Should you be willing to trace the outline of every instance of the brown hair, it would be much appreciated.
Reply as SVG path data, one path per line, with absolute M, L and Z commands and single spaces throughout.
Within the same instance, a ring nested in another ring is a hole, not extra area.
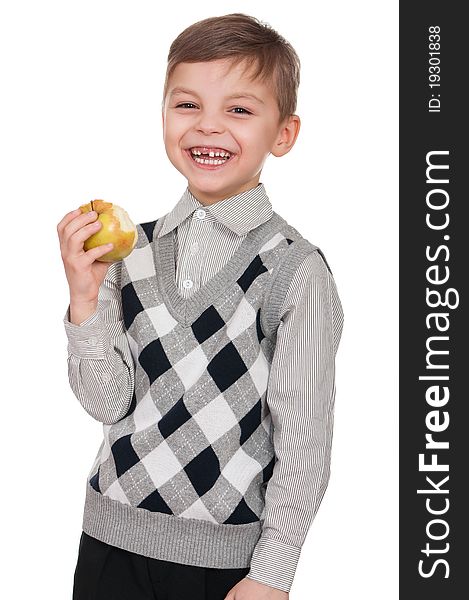
M 297 94 L 300 81 L 300 60 L 292 46 L 268 24 L 244 13 L 234 13 L 226 15 L 207 18 L 191 25 L 181 32 L 170 46 L 163 93 L 163 108 L 168 88 L 168 82 L 176 66 L 180 63 L 204 62 L 228 58 L 233 66 L 246 61 L 245 73 L 254 65 L 257 65 L 251 80 L 259 78 L 261 82 L 268 82 L 276 96 L 280 114 L 279 123 L 285 118 L 295 113 L 297 102 Z

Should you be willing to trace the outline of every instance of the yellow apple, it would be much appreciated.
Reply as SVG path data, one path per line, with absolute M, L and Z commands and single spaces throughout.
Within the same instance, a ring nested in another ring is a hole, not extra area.
M 138 235 L 136 227 L 125 210 L 116 204 L 97 199 L 80 206 L 81 213 L 89 212 L 93 210 L 97 212 L 98 216 L 98 220 L 102 223 L 102 227 L 95 233 L 90 236 L 84 243 L 84 251 L 109 243 L 113 243 L 113 249 L 96 260 L 103 262 L 115 262 L 121 260 L 129 255 L 134 248 L 137 242 Z

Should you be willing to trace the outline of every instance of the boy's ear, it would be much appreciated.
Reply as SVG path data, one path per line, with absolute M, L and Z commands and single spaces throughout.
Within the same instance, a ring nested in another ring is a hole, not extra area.
M 270 152 L 275 156 L 279 157 L 284 155 L 289 152 L 295 143 L 298 136 L 301 125 L 300 117 L 297 115 L 290 115 L 282 124 L 279 130 L 279 133 L 275 142 Z

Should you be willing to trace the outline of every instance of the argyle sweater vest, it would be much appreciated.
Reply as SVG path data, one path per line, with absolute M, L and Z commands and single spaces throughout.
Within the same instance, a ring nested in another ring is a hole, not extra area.
M 137 225 L 138 241 L 132 253 L 119 263 L 123 320 L 134 363 L 135 381 L 133 397 L 126 414 L 115 423 L 103 425 L 104 438 L 87 481 L 83 528 L 86 533 L 109 544 L 156 559 L 214 568 L 247 568 L 262 529 L 265 492 L 275 464 L 272 423 L 267 403 L 268 383 L 282 305 L 291 280 L 302 260 L 311 252 L 319 250 L 275 212 L 269 220 L 249 232 L 238 249 L 225 266 L 189 298 L 180 296 L 175 279 L 175 249 L 173 231 L 159 238 L 155 235 L 161 225 L 158 220 Z

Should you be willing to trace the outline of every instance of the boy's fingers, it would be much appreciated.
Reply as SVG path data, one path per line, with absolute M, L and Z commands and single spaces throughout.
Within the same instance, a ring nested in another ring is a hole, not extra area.
M 66 225 L 70 222 L 77 216 L 81 213 L 80 209 L 76 209 L 76 210 L 70 212 L 66 214 L 58 224 L 57 226 L 57 230 L 59 237 L 60 238 L 64 229 Z
M 91 265 L 96 259 L 101 257 L 112 250 L 112 245 L 107 244 L 105 245 L 98 246 L 89 250 L 85 252 L 84 256 L 86 256 L 87 260 Z
M 61 246 L 67 245 L 67 248 L 71 251 L 76 253 L 82 249 L 78 246 L 88 237 L 89 237 L 94 230 L 91 227 L 85 228 L 95 222 L 99 222 L 97 219 L 97 214 L 93 212 L 88 212 L 86 213 L 72 215 L 71 218 L 66 219 L 62 229 L 59 235 Z M 82 229 L 86 229 L 85 236 L 82 240 L 77 233 Z
M 72 256 L 82 255 L 85 241 L 100 230 L 103 224 L 98 220 L 82 225 L 78 222 L 74 232 L 73 229 L 74 225 L 69 226 L 70 231 L 66 230 L 64 236 L 67 241 L 67 252 Z M 85 217 L 89 222 L 89 217 Z

